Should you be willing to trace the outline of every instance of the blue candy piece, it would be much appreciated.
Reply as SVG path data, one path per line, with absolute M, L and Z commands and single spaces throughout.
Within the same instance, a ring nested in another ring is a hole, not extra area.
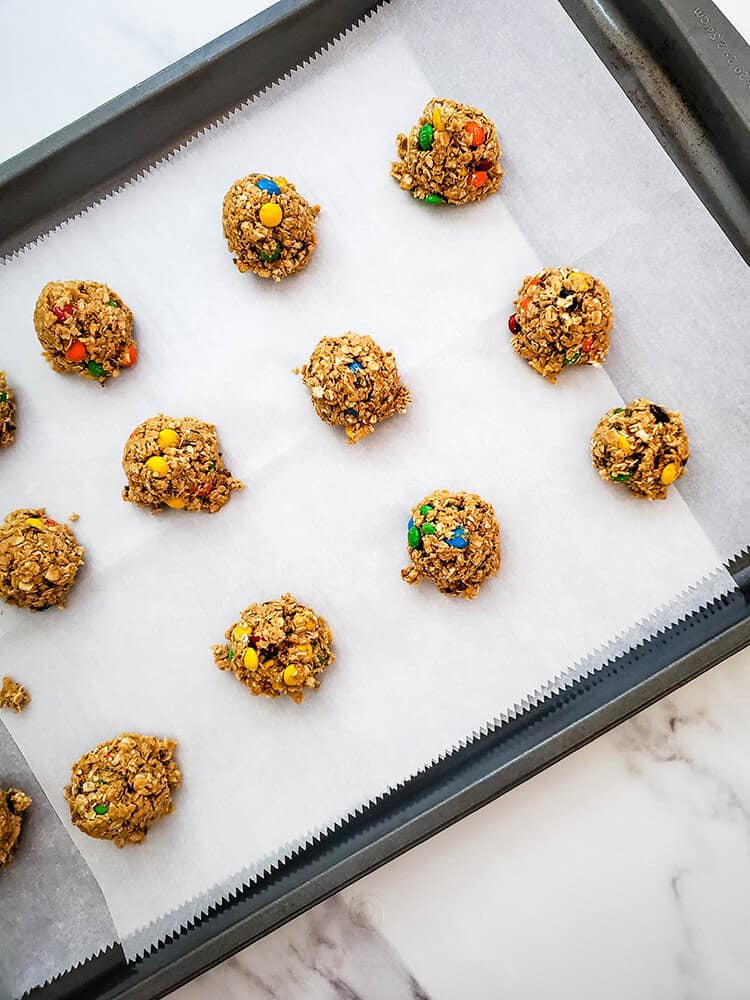
M 357 417 L 358 415 L 358 411 L 352 408 L 349 408 L 344 411 L 345 414 L 350 415 Z
M 407 526 L 409 530 L 414 527 L 414 523 L 413 518 L 410 517 Z
M 276 195 L 280 194 L 280 188 L 274 181 L 268 178 L 261 178 L 255 183 L 258 189 L 269 192 L 272 195 Z
M 466 534 L 466 529 L 462 527 L 458 527 L 453 532 L 450 538 L 446 540 L 448 545 L 460 549 L 464 549 L 469 545 L 469 540 Z
M 363 370 L 363 366 L 359 361 L 354 361 L 349 363 L 347 367 L 354 372 L 358 371 Z

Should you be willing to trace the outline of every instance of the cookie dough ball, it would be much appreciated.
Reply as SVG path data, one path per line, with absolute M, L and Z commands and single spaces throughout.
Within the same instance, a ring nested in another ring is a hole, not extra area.
M 8 708 L 18 713 L 24 710 L 30 702 L 31 698 L 27 690 L 20 684 L 16 682 L 9 676 L 3 676 L 0 685 L 0 709 Z
M 408 135 L 399 134 L 397 138 L 397 161 L 392 163 L 391 173 L 403 190 L 410 191 L 414 198 L 433 204 L 440 203 L 463 204 L 481 199 L 498 190 L 504 173 L 500 166 L 501 149 L 494 123 L 479 109 L 447 99 L 432 99 L 426 106 L 421 116 Z
M 15 441 L 15 416 L 16 410 L 14 394 L 8 385 L 6 379 L 5 371 L 0 371 L 0 448 L 9 447 Z
M 626 485 L 636 496 L 652 499 L 665 499 L 669 486 L 685 473 L 690 452 L 688 438 L 679 412 L 671 411 L 640 397 L 624 408 L 619 407 L 608 411 L 597 424 L 591 440 L 592 463 L 599 474 L 605 481 Z
M 606 358 L 609 347 L 609 336 L 612 325 L 612 306 L 607 286 L 590 274 L 567 267 L 543 269 L 535 275 L 525 278 L 515 302 L 515 310 L 508 321 L 513 349 L 536 371 L 553 383 L 563 368 L 579 364 L 602 364 Z
M 84 550 L 69 527 L 47 517 L 44 508 L 34 509 L 18 509 L 8 514 L 0 528 L 0 597 L 8 603 L 33 610 L 42 610 L 52 606 L 64 607 L 79 570 L 84 561 Z
M 315 224 L 320 209 L 318 205 L 311 205 L 297 192 L 294 184 L 281 177 L 272 177 L 262 174 L 250 174 L 234 183 L 224 197 L 222 219 L 224 234 L 238 270 L 243 273 L 249 270 L 259 276 L 277 281 L 306 267 L 310 260 L 317 243 Z
M 326 620 L 298 601 L 289 593 L 277 600 L 251 605 L 242 612 L 239 620 L 226 631 L 227 644 L 213 646 L 214 660 L 219 669 L 233 671 L 239 680 L 249 688 L 253 695 L 265 695 L 273 698 L 286 693 L 296 704 L 303 700 L 305 691 L 320 687 L 322 672 L 336 659 L 332 650 L 332 632 Z
M 191 511 L 217 512 L 228 502 L 233 491 L 241 489 L 244 483 L 233 478 L 224 465 L 216 427 L 191 417 L 177 418 L 159 414 L 139 425 L 130 435 L 125 445 L 122 463 L 128 482 L 122 493 L 123 499 L 158 513 L 164 506 Z
M 133 367 L 137 360 L 137 348 L 133 333 L 133 314 L 118 295 L 105 284 L 92 281 L 57 281 L 46 284 L 37 301 L 34 313 L 34 325 L 45 357 L 55 371 L 64 374 L 75 374 L 104 383 L 110 378 L 117 377 L 121 368 Z
M 424 576 L 431 580 L 442 593 L 462 596 L 468 599 L 475 597 L 482 583 L 489 577 L 497 573 L 500 565 L 500 528 L 492 505 L 474 493 L 437 490 L 427 496 L 412 509 L 407 528 L 407 543 L 412 565 L 401 572 L 402 577 L 408 584 L 415 584 Z
M 22 821 L 22 815 L 32 803 L 32 799 L 20 790 L 12 787 L 6 791 L 0 788 L 0 870 L 12 860 L 13 853 L 21 833 Z
M 372 338 L 349 332 L 340 337 L 321 339 L 312 354 L 309 363 L 297 370 L 310 392 L 313 405 L 319 417 L 327 424 L 344 426 L 349 443 L 354 443 L 374 431 L 376 423 L 398 413 L 404 413 L 411 401 L 410 391 L 400 380 L 395 359 L 392 353 L 384 351 Z
M 95 747 L 82 756 L 72 767 L 70 784 L 63 791 L 73 824 L 89 836 L 99 839 L 113 840 L 118 847 L 141 842 L 152 824 L 173 811 L 172 792 L 180 786 L 183 777 L 174 757 L 176 741 L 131 733 L 126 733 Z

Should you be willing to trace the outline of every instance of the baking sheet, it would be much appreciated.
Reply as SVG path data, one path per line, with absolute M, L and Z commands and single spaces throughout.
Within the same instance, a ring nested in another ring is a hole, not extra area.
M 562 670 L 588 664 L 734 585 L 719 564 L 748 538 L 740 500 L 747 496 L 748 444 L 740 439 L 748 345 L 723 334 L 724 365 L 706 329 L 738 330 L 748 287 L 747 270 L 554 0 L 534 0 L 521 16 L 513 4 L 477 3 L 469 21 L 438 0 L 428 24 L 422 5 L 406 0 L 388 7 L 321 57 L 161 166 L 9 262 L 0 274 L 4 308 L 2 362 L 18 388 L 21 424 L 17 444 L 3 459 L 2 510 L 44 502 L 58 520 L 75 509 L 89 561 L 66 612 L 33 616 L 4 606 L 0 618 L 1 655 L 36 695 L 31 709 L 7 725 L 66 825 L 61 792 L 72 761 L 94 743 L 126 728 L 176 736 L 185 777 L 174 816 L 155 827 L 141 848 L 121 851 L 70 832 L 99 883 L 127 952 L 135 955 L 230 888 L 551 683 Z M 512 354 L 504 325 L 520 276 L 550 262 L 588 266 L 611 286 L 616 312 L 612 370 L 574 370 L 550 388 Z M 479 104 L 498 122 L 507 172 L 502 194 L 481 205 L 433 212 L 404 195 L 387 175 L 396 137 L 436 92 Z M 248 487 L 214 518 L 168 512 L 156 518 L 119 502 L 121 445 L 134 425 L 158 410 L 216 421 L 230 467 Z M 232 678 L 214 669 L 210 649 L 243 606 L 290 590 L 329 617 L 339 659 L 303 707 L 251 698 Z M 442 485 L 475 490 L 495 503 L 503 530 L 504 568 L 473 603 L 449 601 L 425 585 L 410 590 L 400 579 L 409 506 L 426 492 Z M 106 279 L 132 307 L 138 322 L 140 365 L 107 388 L 54 375 L 39 358 L 30 318 L 38 289 L 51 277 Z M 273 288 L 235 272 L 220 235 L 220 197 L 234 178 L 253 169 L 285 174 L 322 207 L 317 255 L 305 273 Z M 415 404 L 354 448 L 318 421 L 291 368 L 305 360 L 319 337 L 350 329 L 370 334 L 395 352 Z M 687 484 L 662 504 L 643 504 L 602 484 L 589 465 L 587 439 L 602 411 L 642 391 L 684 411 L 694 448 Z M 707 269 L 724 294 L 698 297 Z M 32 912 L 39 900 L 28 888 L 17 911 Z M 720 368 L 720 394 L 700 375 Z M 687 354 L 692 364 L 677 377 L 673 359 Z M 725 427 L 722 447 L 701 428 Z M 663 233 L 672 234 L 680 250 L 665 255 Z

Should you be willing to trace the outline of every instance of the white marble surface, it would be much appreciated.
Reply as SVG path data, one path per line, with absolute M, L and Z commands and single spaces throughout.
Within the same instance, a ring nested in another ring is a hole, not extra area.
M 404 998 L 590 998 L 657 1000 L 746 1000 L 750 995 L 750 726 L 750 651 L 745 651 L 564 761 L 174 993 L 181 1000 L 201 1000 L 223 994 L 228 1000 L 400 1000 Z M 0 9 L 4 78 L 0 160 L 14 153 L 268 5 L 264 0 L 227 0 L 210 6 L 195 0 L 160 0 L 159 4 L 106 6 L 84 0 L 62 7 L 47 0 L 32 5 L 9 0 Z M 750 4 L 745 0 L 721 0 L 720 7 L 750 37 Z

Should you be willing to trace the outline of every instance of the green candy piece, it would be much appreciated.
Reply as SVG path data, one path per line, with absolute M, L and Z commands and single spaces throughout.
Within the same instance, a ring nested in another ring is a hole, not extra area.
M 208 469 L 212 471 L 216 470 L 217 466 L 215 461 L 212 461 L 208 463 Z
M 581 355 L 581 351 L 579 351 L 571 358 L 566 357 L 563 361 L 563 366 L 566 366 L 574 364 L 580 359 Z
M 430 124 L 425 124 L 419 129 L 418 138 L 418 143 L 421 150 L 426 151 L 432 147 L 434 134 L 434 127 Z
M 101 816 L 107 814 L 109 810 L 109 806 L 106 804 L 96 804 L 94 807 L 94 811 L 97 815 Z
M 433 522 L 428 522 L 422 525 L 421 531 L 423 535 L 431 535 L 436 533 L 436 528 Z
M 106 372 L 102 365 L 94 361 L 89 361 L 86 366 L 87 371 L 93 376 L 97 378 L 105 376 Z
M 612 481 L 618 483 L 623 483 L 627 481 L 632 477 L 632 473 L 628 473 L 615 476 L 610 476 Z
M 264 262 L 275 262 L 280 258 L 282 250 L 282 245 L 277 239 L 275 249 L 270 253 L 263 250 L 259 250 L 260 259 Z
M 6 392 L 0 392 L 0 403 L 3 403 L 7 402 L 8 397 Z
M 119 308 L 119 304 L 113 299 L 108 300 L 108 304 L 110 307 Z
M 619 414 L 625 412 L 625 408 L 617 408 L 612 411 L 613 414 Z
M 234 659 L 234 651 L 230 648 L 229 648 L 227 653 L 227 657 L 230 662 Z
M 421 536 L 420 529 L 413 525 L 408 531 L 407 539 L 409 547 L 415 549 L 421 547 Z
M 423 200 L 424 203 L 429 204 L 441 204 L 446 202 L 445 198 L 438 194 L 428 194 Z
M 425 517 L 434 510 L 433 506 L 426 504 L 421 506 L 419 511 L 421 515 Z

